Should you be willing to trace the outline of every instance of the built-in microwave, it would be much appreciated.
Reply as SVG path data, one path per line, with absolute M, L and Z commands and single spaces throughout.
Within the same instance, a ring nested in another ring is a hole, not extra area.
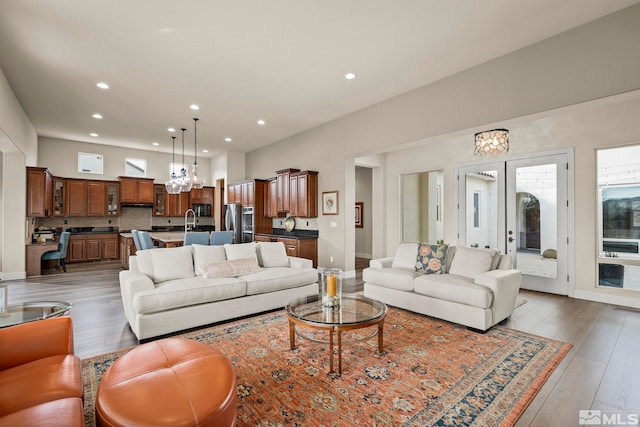
M 195 213 L 195 215 L 199 217 L 204 216 L 206 217 L 211 216 L 211 208 L 212 208 L 211 204 L 192 204 L 192 208 Z

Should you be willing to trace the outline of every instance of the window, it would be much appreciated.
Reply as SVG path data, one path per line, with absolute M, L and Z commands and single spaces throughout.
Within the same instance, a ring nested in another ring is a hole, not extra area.
M 597 168 L 599 228 L 599 286 L 606 286 L 640 290 L 640 222 L 640 164 L 637 160 L 640 156 L 640 145 L 630 146 L 597 150 Z
M 187 165 L 182 163 L 170 163 L 170 167 L 169 174 L 174 173 L 175 173 L 176 177 L 181 175 L 181 169 L 183 169 L 187 170 Z
M 473 194 L 473 216 L 474 228 L 479 228 L 480 226 L 479 210 L 480 208 L 480 192 L 476 191 Z
M 78 172 L 82 173 L 103 174 L 103 156 L 100 154 L 95 154 L 78 152 Z
M 146 160 L 143 159 L 125 158 L 125 176 L 138 177 L 146 177 Z

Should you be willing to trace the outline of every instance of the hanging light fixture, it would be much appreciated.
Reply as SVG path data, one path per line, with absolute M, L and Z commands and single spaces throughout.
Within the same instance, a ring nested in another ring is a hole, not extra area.
M 474 154 L 481 156 L 496 156 L 507 153 L 509 149 L 509 131 L 506 129 L 496 129 L 477 133 L 475 135 L 475 143 Z
M 192 166 L 192 170 L 190 175 L 193 188 L 200 189 L 204 187 L 205 181 L 204 177 L 200 173 L 198 168 L 197 159 L 197 124 L 198 118 L 193 118 L 194 122 L 194 139 L 195 155 L 194 162 Z
M 165 186 L 167 193 L 172 194 L 177 194 L 181 192 L 181 183 L 174 171 L 173 168 L 175 164 L 175 136 L 172 136 L 172 166 L 171 171 L 170 180 L 166 181 Z
M 181 128 L 182 132 L 182 160 L 183 166 L 181 170 L 181 174 L 180 178 L 181 184 L 181 192 L 189 192 L 192 187 L 192 183 L 191 176 L 187 172 L 185 167 L 186 165 L 184 157 L 184 133 L 186 130 L 186 128 Z

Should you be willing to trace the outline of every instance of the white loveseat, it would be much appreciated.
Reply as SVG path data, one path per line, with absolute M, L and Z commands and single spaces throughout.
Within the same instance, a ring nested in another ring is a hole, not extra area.
M 510 255 L 501 255 L 495 250 L 448 246 L 442 274 L 426 274 L 416 271 L 416 266 L 419 243 L 407 243 L 399 246 L 394 257 L 369 261 L 371 266 L 363 271 L 364 295 L 384 302 L 390 305 L 460 324 L 482 331 L 486 330 L 510 316 L 514 310 L 521 279 L 520 272 L 512 268 L 512 260 Z
M 161 248 L 138 251 L 135 256 L 130 256 L 130 269 L 120 272 L 120 285 L 125 314 L 134 333 L 141 340 L 230 319 L 284 307 L 292 298 L 318 293 L 318 272 L 312 266 L 311 260 L 287 256 L 282 242 L 253 243 L 220 246 L 192 245 L 174 248 Z

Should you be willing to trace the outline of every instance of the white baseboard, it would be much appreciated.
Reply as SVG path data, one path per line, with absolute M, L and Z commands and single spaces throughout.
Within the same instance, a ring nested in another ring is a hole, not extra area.
M 352 271 L 347 271 L 343 272 L 343 278 L 347 279 L 350 278 L 355 278 L 356 276 L 356 271 L 354 270 L 350 270 Z
M 587 291 L 576 289 L 574 297 L 580 299 L 616 305 L 634 308 L 640 308 L 640 296 L 636 297 L 624 295 L 619 295 L 611 293 Z
M 0 280 L 18 280 L 25 279 L 26 277 L 26 272 L 20 272 L 6 273 L 0 272 Z

